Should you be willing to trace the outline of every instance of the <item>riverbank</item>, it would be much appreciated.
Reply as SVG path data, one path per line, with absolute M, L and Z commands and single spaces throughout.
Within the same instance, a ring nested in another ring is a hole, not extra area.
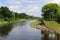
M 37 22 L 34 22 L 30 24 L 31 26 L 32 27 L 40 30 L 44 32 L 47 31 L 45 32 L 49 32 L 53 33 L 54 31 L 50 29 L 43 25 L 40 25 L 41 22 L 39 21 L 35 21 Z
M 18 19 L 20 20 L 8 21 L 0 21 L 0 26 L 8 25 L 9 24 L 19 22 L 26 21 L 28 19 Z
M 50 29 L 55 31 L 55 33 L 60 34 L 60 24 L 58 22 L 54 21 L 44 21 L 44 23 L 46 26 L 47 27 Z
M 51 32 L 55 32 L 56 34 L 60 34 L 60 24 L 55 21 L 43 21 L 45 25 L 44 27 L 44 25 L 42 26 L 39 24 L 42 22 L 39 21 L 37 21 L 30 24 L 33 28 L 34 28 L 42 30 L 50 31 Z
M 40 22 L 41 24 L 41 22 L 37 20 L 37 21 L 34 22 L 29 25 L 38 25 Z

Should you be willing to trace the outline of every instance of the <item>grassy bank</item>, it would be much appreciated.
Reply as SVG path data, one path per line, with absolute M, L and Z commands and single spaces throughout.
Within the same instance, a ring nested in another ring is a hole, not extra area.
M 37 20 L 37 21 L 34 22 L 29 25 L 37 25 L 41 22 Z
M 6 21 L 0 21 L 0 26 L 3 26 L 8 24 L 8 22 Z
M 18 19 L 20 20 L 16 20 L 12 21 L 13 20 L 9 21 L 0 21 L 0 26 L 2 26 L 12 23 L 20 22 L 28 20 L 26 19 Z
M 17 19 L 19 20 L 14 20 L 7 23 L 13 23 L 25 21 L 28 19 Z
M 55 21 L 44 21 L 44 22 L 47 28 L 48 27 L 50 29 L 54 30 L 55 32 L 60 34 L 60 24 Z
M 48 28 L 54 31 L 56 32 L 54 33 L 60 34 L 60 24 L 58 22 L 54 21 L 44 21 L 44 23 L 46 26 Z M 30 24 L 31 25 L 37 25 L 41 22 L 39 21 L 37 21 Z

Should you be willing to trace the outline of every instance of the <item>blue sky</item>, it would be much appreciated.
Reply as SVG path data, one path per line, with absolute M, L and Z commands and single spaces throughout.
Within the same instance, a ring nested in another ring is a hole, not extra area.
M 26 14 L 35 16 L 40 17 L 42 12 L 41 11 L 41 10 L 43 6 L 44 5 L 48 3 L 55 3 L 59 4 L 60 0 L 56 1 L 58 0 L 0 0 L 0 6 L 6 6 L 12 11 L 21 13 L 19 12 L 25 12 Z

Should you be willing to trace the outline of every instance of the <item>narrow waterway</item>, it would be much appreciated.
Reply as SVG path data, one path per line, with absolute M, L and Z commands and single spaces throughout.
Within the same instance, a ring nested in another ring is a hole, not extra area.
M 54 39 L 49 38 L 51 39 L 48 39 L 48 35 L 47 37 L 44 36 L 43 38 L 43 33 L 42 35 L 41 30 L 33 28 L 29 25 L 31 23 L 36 21 L 34 20 L 30 20 L 26 21 L 17 23 L 11 25 L 11 24 L 4 27 L 0 27 L 0 40 L 56 40 Z

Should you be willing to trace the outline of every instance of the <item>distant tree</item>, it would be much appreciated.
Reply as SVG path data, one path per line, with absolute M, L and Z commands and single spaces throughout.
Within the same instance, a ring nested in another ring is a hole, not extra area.
M 19 13 L 19 18 L 26 18 L 27 15 L 24 13 Z
M 19 16 L 19 15 L 16 11 L 15 13 L 15 17 L 18 18 Z
M 8 7 L 0 7 L 0 22 L 2 18 L 3 21 L 9 21 L 7 22 L 18 20 L 23 18 L 24 19 L 33 19 L 37 17 L 27 15 L 26 13 L 19 13 L 11 11 L 10 11 Z
M 42 17 L 43 15 L 44 19 L 55 20 L 56 20 L 58 13 L 57 14 L 59 6 L 58 5 L 54 3 L 49 3 L 51 4 L 44 5 L 42 8 L 42 13 L 43 11 Z

